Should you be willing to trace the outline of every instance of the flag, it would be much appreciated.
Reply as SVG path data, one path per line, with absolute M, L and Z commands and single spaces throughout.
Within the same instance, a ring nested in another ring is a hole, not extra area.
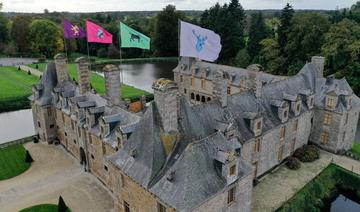
M 131 48 L 150 49 L 150 38 L 135 30 L 120 22 L 120 30 L 121 44 L 121 48 Z
M 87 39 L 88 42 L 103 43 L 112 43 L 112 34 L 111 34 L 103 28 L 89 21 L 86 21 Z
M 208 61 L 215 61 L 218 57 L 222 47 L 221 44 L 221 39 L 219 35 L 212 31 L 186 22 L 180 21 L 180 56 L 190 57 L 194 57 Z
M 86 33 L 84 29 L 72 23 L 66 19 L 64 19 L 63 22 L 64 37 L 67 39 L 71 39 L 82 38 L 86 37 Z

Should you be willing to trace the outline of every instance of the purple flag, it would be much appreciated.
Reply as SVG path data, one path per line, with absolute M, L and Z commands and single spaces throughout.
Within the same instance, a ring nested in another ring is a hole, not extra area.
M 66 19 L 64 19 L 63 22 L 64 33 L 64 37 L 67 39 L 71 39 L 82 38 L 86 37 L 86 33 L 84 29 L 72 23 Z

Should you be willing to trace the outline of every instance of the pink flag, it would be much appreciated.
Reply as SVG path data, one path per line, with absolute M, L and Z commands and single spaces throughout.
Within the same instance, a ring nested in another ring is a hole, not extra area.
M 103 43 L 112 43 L 112 34 L 111 34 L 103 28 L 89 21 L 86 21 L 87 40 L 88 42 Z

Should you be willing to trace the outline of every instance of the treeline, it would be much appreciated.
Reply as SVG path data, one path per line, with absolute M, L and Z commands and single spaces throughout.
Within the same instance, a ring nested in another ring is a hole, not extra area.
M 61 30 L 61 21 L 65 18 L 83 27 L 86 19 L 88 19 L 105 27 L 113 36 L 113 45 L 89 44 L 91 55 L 100 57 L 113 58 L 119 58 L 119 51 L 118 22 L 121 21 L 152 39 L 150 52 L 137 49 L 122 49 L 123 58 L 178 56 L 178 20 L 181 19 L 213 30 L 221 36 L 222 48 L 218 63 L 244 67 L 254 63 L 261 64 L 267 72 L 275 74 L 288 75 L 296 74 L 313 55 L 321 55 L 326 57 L 326 69 L 325 74 L 334 74 L 338 77 L 346 77 L 358 95 L 360 90 L 360 1 L 346 9 L 330 11 L 295 11 L 289 3 L 280 11 L 245 11 L 238 0 L 230 0 L 230 2 L 222 5 L 218 3 L 202 12 L 196 11 L 189 11 L 185 12 L 176 10 L 175 6 L 169 5 L 159 12 L 127 12 L 87 13 L 61 13 L 44 11 L 44 14 L 29 14 L 13 16 L 0 15 L 0 53 L 9 55 L 18 53 L 25 54 L 40 54 L 51 58 L 57 51 L 64 51 L 64 43 Z M 87 54 L 87 44 L 85 39 L 66 41 L 67 51 Z

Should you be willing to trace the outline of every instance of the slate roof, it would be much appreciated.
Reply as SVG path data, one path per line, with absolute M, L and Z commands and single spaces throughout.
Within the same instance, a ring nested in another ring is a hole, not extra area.
M 35 88 L 39 90 L 40 88 L 41 90 L 41 94 L 39 98 L 39 99 L 34 100 L 41 106 L 48 105 L 52 103 L 52 92 L 53 88 L 57 85 L 57 77 L 55 65 L 54 63 L 48 63 L 45 68 L 45 71 L 39 84 L 35 85 Z

